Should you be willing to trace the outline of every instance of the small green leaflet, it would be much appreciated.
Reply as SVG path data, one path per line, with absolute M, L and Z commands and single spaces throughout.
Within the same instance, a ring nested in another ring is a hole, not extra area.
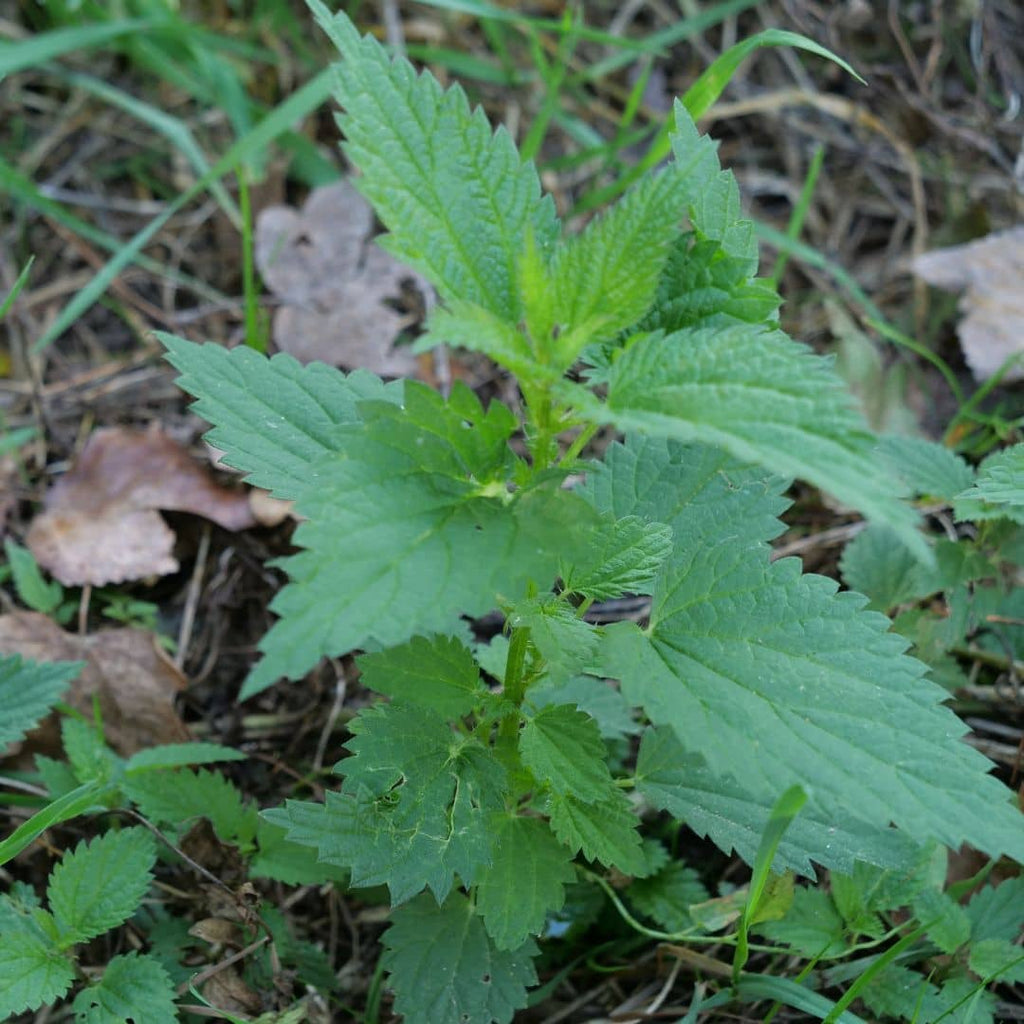
M 557 841 L 546 824 L 538 819 L 501 814 L 489 823 L 494 843 L 492 864 L 479 876 L 477 890 L 477 910 L 483 916 L 487 932 L 496 947 L 502 950 L 517 950 L 532 936 L 542 932 L 547 914 L 560 908 L 565 900 L 564 886 L 576 878 L 569 851 Z
M 1024 983 L 1024 949 L 1012 942 L 998 939 L 989 939 L 978 942 L 971 942 L 969 954 L 969 964 L 971 971 L 984 979 L 996 979 L 1005 984 L 1017 984 Z
M 722 455 L 697 447 L 670 450 L 655 441 L 634 441 L 597 470 L 590 494 L 609 496 L 619 513 L 640 515 L 671 525 L 676 547 L 655 588 L 649 629 L 642 631 L 630 622 L 607 627 L 602 645 L 606 674 L 620 679 L 623 691 L 657 725 L 671 725 L 687 750 L 702 756 L 712 777 L 734 776 L 755 800 L 770 800 L 796 782 L 811 788 L 814 808 L 831 819 L 846 813 L 882 830 L 892 821 L 917 838 L 933 836 L 956 848 L 965 840 L 992 853 L 1024 851 L 1024 829 L 1004 787 L 987 773 L 990 763 L 959 740 L 965 726 L 941 703 L 946 694 L 924 678 L 925 666 L 901 654 L 907 642 L 888 632 L 885 618 L 862 611 L 863 597 L 837 593 L 834 581 L 802 574 L 795 559 L 768 564 L 766 539 L 778 526 L 758 527 L 778 504 L 772 488 Z
M 617 518 L 607 515 L 602 518 L 593 545 L 576 564 L 563 564 L 560 572 L 566 592 L 581 594 L 592 600 L 608 600 L 627 594 L 647 594 L 659 569 L 671 550 L 672 540 L 670 528 L 661 523 L 649 523 L 636 516 Z
M 40 925 L 37 915 L 46 920 L 50 916 L 37 909 L 33 915 L 28 907 L 17 907 L 6 895 L 0 895 L 0 1018 L 9 1019 L 23 1012 L 54 1001 L 63 996 L 74 980 L 75 970 L 71 960 L 56 949 L 50 938 Z
M 19 655 L 0 655 L 0 753 L 9 744 L 20 740 L 47 714 L 68 689 L 71 681 L 79 672 L 83 662 L 37 662 L 25 660 Z
M 642 851 L 637 818 L 627 796 L 610 782 L 605 797 L 601 800 L 586 802 L 569 793 L 550 792 L 545 803 L 552 831 L 573 855 L 581 852 L 586 859 L 600 862 L 606 866 L 616 868 L 624 874 L 643 874 L 646 869 L 646 860 Z
M 531 771 L 539 783 L 561 794 L 574 794 L 585 803 L 607 799 L 612 782 L 610 772 L 605 762 L 606 750 L 595 721 L 587 714 L 567 705 L 546 706 L 527 720 L 519 735 L 519 749 L 523 762 Z
M 974 479 L 974 472 L 962 458 L 943 445 L 921 438 L 892 435 L 883 435 L 879 440 L 879 451 L 894 472 L 913 493 L 941 499 L 948 501 L 965 489 L 970 487 Z
M 458 1021 L 464 1024 L 508 1024 L 516 1010 L 526 1005 L 526 989 L 538 982 L 532 960 L 539 950 L 531 939 L 512 951 L 497 949 L 466 896 L 454 891 L 440 907 L 432 897 L 424 894 L 393 912 L 391 925 L 384 936 L 385 953 L 382 961 L 396 995 L 395 1008 L 407 1024 L 437 1024 L 441 1021 Z
M 871 524 L 854 538 L 845 548 L 840 563 L 843 580 L 850 589 L 860 592 L 869 598 L 871 608 L 885 612 L 905 602 L 921 598 L 940 589 L 941 585 L 936 569 L 922 564 L 891 529 L 879 524 Z
M 456 718 L 469 713 L 489 693 L 482 683 L 471 651 L 455 637 L 435 636 L 431 638 L 415 637 L 407 643 L 378 653 L 365 655 L 358 659 L 362 685 L 398 700 L 428 706 L 446 718 Z
M 72 1005 L 78 1024 L 121 1024 L 128 1019 L 149 1024 L 175 1024 L 179 1018 L 174 1004 L 175 990 L 167 973 L 157 958 L 132 952 L 115 957 L 109 961 L 99 982 L 83 989 L 76 997 Z
M 335 865 L 319 862 L 315 848 L 291 842 L 287 837 L 286 829 L 261 818 L 257 830 L 258 851 L 249 862 L 249 876 L 255 878 L 267 878 L 293 885 L 321 884 L 327 881 L 334 881 L 344 884 L 348 884 L 349 876 L 346 870 Z
M 283 352 L 268 359 L 245 345 L 229 350 L 214 344 L 199 345 L 159 331 L 157 336 L 167 350 L 167 360 L 181 372 L 177 385 L 197 399 L 191 410 L 214 426 L 205 436 L 211 445 L 224 451 L 226 464 L 245 473 L 250 484 L 270 490 L 280 498 L 292 499 L 308 486 L 311 466 L 337 448 L 337 427 L 359 421 L 357 403 L 369 399 L 401 401 L 401 385 L 386 385 L 374 375 L 360 369 L 348 375 L 319 362 L 303 365 Z
M 297 500 L 297 510 L 310 518 L 298 527 L 294 540 L 305 550 L 285 561 L 292 582 L 277 595 L 271 607 L 281 616 L 259 646 L 267 653 L 246 682 L 242 696 L 250 696 L 283 677 L 299 678 L 324 655 L 334 656 L 365 646 L 392 647 L 420 634 L 453 632 L 463 614 L 478 615 L 522 595 L 531 581 L 552 580 L 568 544 L 570 553 L 586 545 L 593 516 L 578 497 L 555 486 L 556 480 L 509 496 L 503 482 L 512 458 L 506 442 L 516 423 L 504 407 L 494 402 L 486 413 L 467 389 L 457 389 L 448 403 L 421 385 L 405 382 L 406 407 L 373 401 L 359 407 L 365 423 L 344 428 L 338 453 L 316 464 L 308 473 L 308 488 Z
M 606 680 L 584 675 L 578 675 L 562 680 L 554 680 L 546 677 L 531 686 L 529 692 L 529 703 L 535 707 L 568 704 L 579 708 L 594 719 L 603 738 L 613 739 L 636 733 L 639 729 L 633 715 L 632 709 L 619 690 Z
M 555 679 L 563 679 L 576 672 L 580 672 L 592 667 L 598 643 L 597 633 L 594 627 L 577 616 L 574 610 L 561 599 L 529 599 L 515 604 L 508 613 L 508 620 L 511 627 L 528 629 L 531 642 L 545 662 L 547 675 Z
M 534 165 L 522 161 L 508 132 L 502 127 L 493 133 L 482 110 L 471 111 L 464 92 L 457 86 L 444 91 L 430 73 L 418 74 L 404 58 L 392 61 L 372 37 L 362 38 L 344 13 L 332 16 L 319 0 L 310 0 L 313 13 L 344 59 L 337 67 L 335 97 L 344 110 L 338 121 L 346 140 L 343 149 L 362 174 L 355 180 L 390 232 L 381 242 L 390 252 L 434 282 L 444 299 L 463 299 L 490 310 L 508 322 L 518 322 L 522 309 L 516 286 L 516 262 L 528 232 L 543 250 L 554 244 L 559 229 L 553 201 L 542 193 Z
M 184 743 L 159 745 L 141 750 L 129 757 L 125 764 L 125 772 L 130 773 L 172 768 L 194 764 L 244 760 L 247 755 L 240 751 L 217 744 L 205 742 L 190 742 Z
M 946 893 L 937 888 L 928 888 L 919 893 L 911 903 L 914 914 L 921 923 L 928 926 L 926 935 L 942 952 L 952 955 L 969 940 L 971 933 L 971 922 L 964 907 Z
M 152 881 L 151 870 L 157 858 L 153 836 L 145 829 L 137 827 L 107 833 L 89 842 L 80 842 L 51 872 L 47 893 L 62 948 L 90 939 L 120 924 L 134 912 Z
M 1024 442 L 988 456 L 980 465 L 976 481 L 973 486 L 954 497 L 954 512 L 958 520 L 978 520 L 1006 517 L 1019 524 L 1024 524 Z
M 971 899 L 966 908 L 972 926 L 971 937 L 973 942 L 995 939 L 1011 942 L 1017 939 L 1024 928 L 1024 875 L 1002 881 L 998 886 L 986 886 Z
M 847 944 L 844 938 L 844 922 L 828 893 L 822 889 L 799 887 L 795 890 L 793 902 L 785 917 L 779 920 L 762 921 L 753 926 L 753 930 L 776 942 L 782 942 L 792 947 L 806 957 L 828 959 L 844 955 Z
M 678 932 L 695 926 L 688 907 L 710 900 L 710 896 L 700 879 L 697 871 L 679 861 L 672 861 L 650 877 L 638 879 L 629 886 L 627 893 L 630 903 L 642 913 L 651 918 L 661 927 L 671 932 Z

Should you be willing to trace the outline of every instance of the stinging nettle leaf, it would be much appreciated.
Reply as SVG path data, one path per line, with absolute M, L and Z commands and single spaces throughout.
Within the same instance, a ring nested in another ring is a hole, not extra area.
M 548 705 L 527 720 L 519 735 L 519 749 L 523 762 L 531 771 L 539 783 L 560 794 L 573 794 L 585 803 L 607 799 L 612 781 L 605 759 L 607 752 L 596 723 L 588 714 L 567 705 Z
M 332 15 L 316 0 L 310 4 L 321 27 L 336 45 L 344 60 L 337 66 L 335 96 L 344 111 L 339 117 L 346 155 L 363 172 L 356 182 L 390 232 L 381 242 L 392 254 L 427 277 L 445 297 L 474 303 L 515 324 L 522 313 L 516 282 L 516 263 L 528 232 L 543 250 L 552 246 L 559 230 L 553 201 L 542 193 L 534 165 L 522 161 L 506 129 L 492 131 L 482 110 L 472 111 L 460 86 L 444 90 L 427 71 L 418 75 L 405 59 L 390 60 L 381 45 L 369 36 L 361 38 L 345 14 Z
M 71 681 L 81 669 L 83 663 L 61 662 L 36 662 L 22 659 L 20 655 L 0 655 L 0 753 L 9 744 L 20 740 L 41 721 L 68 689 Z
M 493 943 L 467 897 L 455 891 L 440 907 L 431 896 L 423 895 L 393 912 L 391 925 L 384 936 L 385 951 L 382 962 L 389 975 L 389 983 L 396 995 L 395 1008 L 407 1024 L 436 1024 L 440 1021 L 458 1021 L 464 1024 L 508 1024 L 516 1010 L 526 1005 L 526 988 L 538 982 L 532 960 L 539 950 L 529 938 L 515 950 L 503 951 Z
M 758 483 L 725 458 L 694 447 L 675 452 L 692 463 L 666 478 L 671 453 L 657 444 L 636 440 L 597 472 L 593 493 L 621 490 L 616 510 L 669 523 L 676 545 L 655 590 L 648 630 L 623 622 L 607 628 L 602 645 L 606 674 L 620 679 L 623 692 L 657 725 L 671 725 L 686 749 L 703 757 L 712 776 L 732 775 L 756 799 L 770 800 L 795 783 L 809 787 L 815 808 L 829 819 L 845 813 L 883 830 L 891 821 L 919 839 L 933 836 L 955 848 L 965 840 L 992 853 L 1024 851 L 1024 829 L 1004 787 L 988 773 L 990 763 L 960 740 L 965 727 L 942 703 L 946 693 L 924 678 L 925 666 L 903 654 L 907 641 L 887 631 L 887 619 L 863 610 L 863 597 L 837 593 L 833 580 L 801 574 L 798 561 L 788 559 L 769 564 L 764 539 L 778 530 L 757 525 L 778 502 L 770 489 Z M 637 489 L 653 479 L 655 485 L 641 496 Z M 708 475 L 717 458 L 720 473 Z
M 76 997 L 72 1005 L 77 1021 L 87 1024 L 119 1024 L 127 1019 L 148 1024 L 175 1024 L 179 1019 L 175 1006 L 175 990 L 165 969 L 155 957 L 132 952 L 112 958 L 107 965 L 99 982 L 83 989 Z
M 15 904 L 7 895 L 0 895 L 0 1017 L 7 1019 L 62 997 L 74 980 L 75 970 L 70 958 L 58 950 L 40 922 L 50 917 L 44 911 Z
M 977 478 L 973 486 L 956 495 L 954 499 L 954 512 L 958 520 L 980 520 L 1005 517 L 1019 524 L 1024 524 L 1024 442 L 990 455 L 984 460 L 978 470 Z
M 569 793 L 550 792 L 545 804 L 552 830 L 559 840 L 574 854 L 581 852 L 588 860 L 599 861 L 608 867 L 613 867 L 625 874 L 643 874 L 647 869 L 647 862 L 642 850 L 637 818 L 627 797 L 609 779 L 603 799 L 596 801 L 585 801 Z
M 110 831 L 88 843 L 83 840 L 51 872 L 47 893 L 62 948 L 87 940 L 120 924 L 134 912 L 152 881 L 151 871 L 156 859 L 155 843 L 151 834 L 143 828 L 129 828 L 118 832 Z
M 872 524 L 855 537 L 845 548 L 839 564 L 843 579 L 850 589 L 860 592 L 869 598 L 873 609 L 885 612 L 905 602 L 921 598 L 941 589 L 941 581 L 935 568 L 923 565 L 907 548 L 893 531 L 882 525 Z
M 974 478 L 974 472 L 961 457 L 943 445 L 922 438 L 891 435 L 884 435 L 879 438 L 879 451 L 897 475 L 913 493 L 948 500 L 972 485 Z

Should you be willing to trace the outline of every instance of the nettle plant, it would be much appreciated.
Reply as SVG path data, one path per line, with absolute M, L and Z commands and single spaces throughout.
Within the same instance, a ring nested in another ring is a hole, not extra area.
M 387 885 L 395 911 L 384 941 L 397 1009 L 411 1021 L 507 1021 L 535 981 L 535 939 L 584 865 L 640 877 L 653 870 L 637 827 L 644 809 L 661 809 L 752 863 L 779 795 L 801 786 L 807 802 L 774 850 L 773 870 L 812 874 L 814 862 L 849 874 L 857 861 L 897 867 L 928 839 L 1024 857 L 1020 814 L 984 758 L 960 740 L 965 729 L 885 618 L 827 578 L 802 574 L 798 560 L 768 561 L 789 477 L 801 476 L 883 525 L 925 566 L 934 558 L 913 510 L 828 361 L 787 337 L 777 326 L 778 295 L 758 278 L 753 226 L 741 217 L 738 188 L 681 103 L 675 106 L 672 164 L 640 180 L 613 208 L 567 237 L 531 163 L 455 88 L 446 90 L 313 1 L 318 19 L 342 53 L 335 85 L 345 150 L 388 233 L 379 242 L 434 283 L 441 298 L 420 347 L 446 343 L 485 353 L 517 378 L 523 416 L 456 383 L 448 398 L 415 381 L 385 383 L 373 375 L 162 337 L 198 412 L 215 426 L 208 437 L 256 485 L 297 503 L 299 552 L 283 561 L 290 580 L 273 602 L 278 619 L 241 694 L 249 698 L 281 678 L 300 679 L 324 657 L 359 651 L 363 684 L 385 697 L 353 719 L 340 787 L 321 804 L 293 800 L 267 815 L 327 863 L 348 869 L 353 887 Z M 597 627 L 583 617 L 593 602 L 637 594 L 651 596 L 650 620 Z M 477 646 L 466 621 L 499 607 L 506 636 Z M 599 463 L 579 461 L 587 443 L 601 426 L 624 432 Z M 637 756 L 613 756 L 606 736 L 632 732 Z

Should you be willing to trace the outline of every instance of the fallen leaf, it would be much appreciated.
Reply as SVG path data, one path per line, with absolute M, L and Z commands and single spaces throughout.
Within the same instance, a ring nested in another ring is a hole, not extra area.
M 301 211 L 285 206 L 269 206 L 258 215 L 255 234 L 255 258 L 265 284 L 283 303 L 274 316 L 273 337 L 277 347 L 304 362 L 316 360 L 349 368 L 365 368 L 386 377 L 416 376 L 421 365 L 408 347 L 393 346 L 394 339 L 410 320 L 387 303 L 399 298 L 409 281 L 426 297 L 431 293 L 425 281 L 373 243 L 374 216 L 371 207 L 347 180 L 313 189 Z
M 964 316 L 959 326 L 958 333 L 966 360 L 975 378 L 983 382 L 992 376 L 1010 356 L 1024 354 L 1024 224 L 967 244 L 933 251 L 917 257 L 912 264 L 913 271 L 928 283 L 950 291 L 965 291 L 958 305 Z M 1024 357 L 1003 376 L 1006 382 L 1024 379 Z
M 145 431 L 117 428 L 97 430 L 89 439 L 71 470 L 58 480 L 46 495 L 45 510 L 33 520 L 25 541 L 39 564 L 65 585 L 104 584 L 176 572 L 178 563 L 172 554 L 175 536 L 156 509 L 188 512 L 201 515 L 232 531 L 257 525 L 246 492 L 221 485 L 176 442 L 155 427 Z
M 151 632 L 132 628 L 107 629 L 85 637 L 65 632 L 47 616 L 33 612 L 17 612 L 0 616 L 0 654 L 18 654 L 37 661 L 85 661 L 85 665 L 63 701 L 92 720 L 94 697 L 98 704 L 106 740 L 117 752 L 125 756 L 154 745 L 189 741 L 191 735 L 174 708 L 174 697 L 188 685 L 185 678 L 170 661 Z M 53 751 L 60 750 L 55 716 L 51 716 L 24 743 L 35 749 Z M 11 756 L 20 749 L 16 746 L 6 752 Z
M 204 983 L 201 990 L 204 997 L 213 1007 L 225 1014 L 259 1014 L 263 1008 L 262 1000 L 259 994 L 245 982 L 239 973 L 231 965 L 220 969 Z

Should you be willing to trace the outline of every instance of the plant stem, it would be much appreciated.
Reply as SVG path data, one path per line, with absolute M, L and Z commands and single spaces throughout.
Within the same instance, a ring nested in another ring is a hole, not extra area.
M 522 703 L 525 693 L 525 665 L 529 636 L 529 628 L 517 627 L 512 631 L 507 659 L 506 668 L 503 684 L 505 697 L 517 707 Z M 519 723 L 518 715 L 511 714 L 503 718 L 499 727 L 499 745 L 505 747 L 514 747 L 517 739 Z

